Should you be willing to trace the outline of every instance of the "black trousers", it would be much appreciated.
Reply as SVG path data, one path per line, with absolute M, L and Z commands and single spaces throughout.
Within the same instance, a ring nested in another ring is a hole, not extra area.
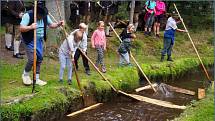
M 81 53 L 79 49 L 77 49 L 74 56 L 74 60 L 77 70 L 78 68 L 78 60 L 81 54 L 82 58 L 82 59 L 85 70 L 86 71 L 90 70 L 87 58 Z M 87 51 L 86 54 L 87 56 Z

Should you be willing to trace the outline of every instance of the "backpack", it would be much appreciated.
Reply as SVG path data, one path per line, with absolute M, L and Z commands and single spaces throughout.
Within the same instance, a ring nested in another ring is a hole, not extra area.
M 25 44 L 27 44 L 31 42 L 33 40 L 34 36 L 34 30 L 31 30 L 27 32 L 21 32 L 22 36 L 23 39 Z M 44 41 L 46 41 L 47 37 L 46 35 L 47 31 L 46 33 L 47 25 L 47 16 L 45 16 L 44 18 L 43 16 L 44 30 Z M 31 10 L 26 13 L 28 13 L 30 18 L 28 26 L 32 24 L 33 22 L 34 24 L 34 12 Z

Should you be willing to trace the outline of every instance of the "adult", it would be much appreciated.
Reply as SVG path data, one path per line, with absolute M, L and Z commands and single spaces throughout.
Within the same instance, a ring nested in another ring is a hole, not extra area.
M 74 32 L 76 31 L 80 31 L 84 34 L 83 35 L 81 42 L 80 47 L 85 54 L 87 55 L 87 35 L 85 31 L 86 31 L 87 25 L 84 23 L 80 23 L 79 25 L 79 29 L 74 30 Z M 90 75 L 90 68 L 88 63 L 88 59 L 81 53 L 79 49 L 78 48 L 75 52 L 74 59 L 74 61 L 76 65 L 76 69 L 78 70 L 78 60 L 81 54 L 83 63 L 85 69 L 85 73 L 88 75 Z
M 46 30 L 47 26 L 53 29 L 58 27 L 64 24 L 64 21 L 61 21 L 57 23 L 53 23 L 49 16 L 48 15 L 48 11 L 46 7 L 45 6 L 44 2 L 38 2 L 37 9 L 36 14 L 37 12 L 37 21 L 38 22 L 34 23 L 34 10 L 31 10 L 24 14 L 21 21 L 20 26 L 20 30 L 25 44 L 25 48 L 27 56 L 28 61 L 27 62 L 24 70 L 22 75 L 23 83 L 26 85 L 30 85 L 32 84 L 32 80 L 30 78 L 29 74 L 31 70 L 33 65 L 34 55 L 34 31 L 36 29 L 37 42 L 35 43 L 37 44 L 36 49 L 36 56 L 37 54 L 36 63 L 36 84 L 41 85 L 41 86 L 47 84 L 47 82 L 40 80 L 39 76 L 40 74 L 40 68 L 43 58 L 43 40 L 46 40 Z
M 183 32 L 187 32 L 186 30 L 178 29 L 177 24 L 178 23 L 180 22 L 176 22 L 176 20 L 178 17 L 178 15 L 173 11 L 170 17 L 168 18 L 164 34 L 164 46 L 161 52 L 161 60 L 159 61 L 163 62 L 165 56 L 167 53 L 168 58 L 167 56 L 167 61 L 173 61 L 171 57 L 172 49 L 172 48 L 174 44 L 175 37 L 175 33 L 176 31 Z
M 4 47 L 8 50 L 13 51 L 14 49 L 13 56 L 14 58 L 23 59 L 22 54 L 23 56 L 23 54 L 19 52 L 19 49 L 21 41 L 21 34 L 19 30 L 19 24 L 23 15 L 25 11 L 24 2 L 21 0 L 18 1 L 3 1 L 3 6 L 2 10 L 6 12 L 6 15 L 1 17 L 3 17 L 3 20 L 7 21 L 6 22 L 6 27 L 5 40 L 6 46 Z M 12 39 L 13 41 L 13 47 L 15 48 L 12 48 Z
M 154 26 L 153 29 L 154 27 L 154 32 L 155 36 L 159 38 L 160 28 L 161 21 L 164 16 L 166 7 L 164 2 L 161 1 L 163 0 L 157 0 L 156 3 L 155 11 L 156 9 L 155 18 Z
M 70 18 L 69 19 L 73 27 L 76 27 L 74 28 L 78 27 L 78 26 L 80 22 L 79 6 L 80 5 L 76 2 L 78 1 L 72 1 L 70 4 L 70 13 L 71 11 Z
M 146 13 L 144 19 L 146 23 L 145 24 L 144 32 L 145 30 L 144 34 L 146 35 L 150 35 L 149 36 L 151 35 L 151 31 L 152 25 L 154 21 L 154 16 L 156 12 L 155 8 L 156 6 L 156 4 L 155 0 L 148 0 L 145 4 Z
M 107 37 L 111 37 L 110 32 L 110 28 L 109 23 L 110 21 L 111 23 L 112 17 L 115 13 L 113 12 L 115 12 L 115 8 L 113 6 L 114 3 L 113 0 L 109 0 L 111 1 L 102 1 L 98 2 L 98 3 L 102 10 L 103 21 L 104 21 L 106 26 L 105 33 Z
M 85 0 L 87 1 L 82 1 L 78 2 L 79 4 L 79 13 L 82 17 L 81 23 L 82 22 L 86 24 L 86 31 L 85 31 L 88 36 L 89 31 L 88 33 L 88 31 L 90 19 L 91 18 L 92 6 L 93 2 L 89 1 L 91 0 Z
M 134 27 L 134 31 L 136 31 L 138 27 L 139 15 L 141 13 L 142 9 L 141 5 L 141 1 L 137 1 L 135 0 L 135 5 L 133 19 Z M 129 2 L 128 4 L 127 11 L 130 11 L 131 7 L 131 3 L 133 2 Z

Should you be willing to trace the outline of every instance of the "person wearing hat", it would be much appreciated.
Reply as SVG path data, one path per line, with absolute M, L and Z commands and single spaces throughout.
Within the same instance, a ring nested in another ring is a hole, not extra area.
M 171 57 L 172 48 L 174 44 L 175 37 L 175 33 L 176 31 L 181 32 L 187 32 L 186 30 L 178 29 L 177 24 L 178 22 L 176 20 L 178 17 L 178 15 L 173 11 L 170 17 L 168 18 L 164 34 L 164 46 L 161 52 L 161 60 L 159 61 L 163 62 L 165 56 L 167 53 L 167 61 L 173 61 Z
M 43 40 L 46 40 L 46 30 L 47 26 L 52 29 L 59 27 L 64 24 L 64 21 L 61 21 L 57 23 L 53 23 L 49 16 L 48 15 L 48 11 L 43 2 L 38 2 L 37 9 L 36 14 L 37 12 L 37 21 L 38 22 L 34 23 L 34 12 L 33 10 L 27 11 L 28 12 L 23 15 L 20 25 L 20 29 L 24 43 L 25 43 L 25 48 L 28 61 L 27 62 L 24 70 L 22 76 L 23 81 L 24 85 L 30 85 L 32 84 L 32 80 L 30 78 L 29 74 L 32 68 L 33 64 L 34 56 L 33 57 L 34 47 L 34 29 L 36 29 L 36 34 L 37 38 L 36 43 L 37 44 L 36 49 L 36 53 L 37 57 L 36 62 L 36 84 L 43 86 L 43 85 L 47 84 L 47 82 L 40 80 L 39 76 L 40 74 L 40 68 L 43 58 Z
M 82 41 L 81 39 L 80 49 L 82 49 L 82 50 L 87 56 L 87 36 L 86 31 L 87 25 L 84 23 L 80 23 L 79 25 L 79 29 L 74 30 L 74 32 L 77 31 L 81 31 L 83 34 Z M 87 58 L 81 53 L 79 49 L 76 49 L 74 57 L 74 61 L 76 66 L 77 71 L 78 69 L 78 60 L 81 54 L 83 63 L 85 69 L 85 73 L 88 75 L 90 75 L 90 69 Z

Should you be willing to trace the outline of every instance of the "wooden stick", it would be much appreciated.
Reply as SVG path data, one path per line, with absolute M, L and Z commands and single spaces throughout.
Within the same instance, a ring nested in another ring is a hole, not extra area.
M 136 92 L 138 92 L 149 89 L 152 89 L 150 85 L 149 85 L 135 89 Z M 157 85 L 159 84 L 155 83 L 151 85 L 154 87 L 159 86 Z
M 104 103 L 97 103 L 97 104 L 90 106 L 80 110 L 67 115 L 68 117 L 75 116 L 76 115 L 84 112 L 87 111 L 94 109 L 103 104 Z
M 196 53 L 200 62 L 203 69 L 206 75 L 206 77 L 209 78 L 207 79 L 211 81 L 211 78 L 210 78 L 208 73 L 205 67 L 199 54 L 192 39 L 185 25 L 185 23 L 184 23 L 182 18 L 174 2 L 174 6 L 179 16 L 180 20 L 181 20 L 184 27 L 187 32 L 187 34 L 189 38 Z
M 128 94 L 123 92 L 119 90 L 118 92 L 130 97 L 131 97 L 137 100 L 145 102 L 152 104 L 153 104 L 169 108 L 180 109 L 186 109 L 186 106 L 182 106 L 176 105 L 166 101 L 159 100 L 146 97 L 138 95 L 132 94 Z
M 175 91 L 176 92 L 185 94 L 190 95 L 195 95 L 195 93 L 196 92 L 192 91 L 185 89 L 177 87 L 176 87 L 169 85 L 165 84 L 171 91 Z
M 95 65 L 89 57 L 79 48 L 78 48 L 80 51 L 87 59 L 93 66 L 97 72 L 101 75 L 104 80 L 108 82 L 108 83 L 112 88 L 113 90 L 117 92 L 116 88 L 110 83 L 110 82 L 102 73 Z
M 154 91 L 155 93 L 156 91 L 154 87 L 153 87 L 151 82 L 149 80 L 145 73 L 143 71 L 139 64 L 138 64 L 136 60 L 133 56 L 130 50 L 130 55 L 133 60 L 137 66 L 138 68 L 144 76 L 147 81 L 150 85 L 151 87 Z
M 131 58 L 132 58 L 139 69 L 146 79 L 147 81 L 150 85 L 154 91 L 155 92 L 156 92 L 155 88 L 154 88 L 146 75 L 143 71 L 141 67 L 139 65 L 136 60 L 133 56 L 131 52 L 130 53 Z M 109 24 L 110 26 L 120 41 L 121 43 L 122 41 L 121 39 L 115 30 L 109 22 Z
M 36 50 L 37 44 L 36 46 L 37 40 L 36 33 L 36 29 L 34 29 L 34 51 L 33 55 L 34 53 L 33 58 L 33 82 L 32 93 L 34 93 L 36 80 Z M 37 21 L 37 0 L 35 0 L 34 3 L 34 23 L 38 22 Z
M 76 80 L 79 88 L 81 92 L 82 97 L 83 95 L 83 91 L 81 87 L 80 81 L 77 73 L 76 66 L 74 61 L 72 61 L 72 63 L 74 67 L 74 71 L 76 76 Z

